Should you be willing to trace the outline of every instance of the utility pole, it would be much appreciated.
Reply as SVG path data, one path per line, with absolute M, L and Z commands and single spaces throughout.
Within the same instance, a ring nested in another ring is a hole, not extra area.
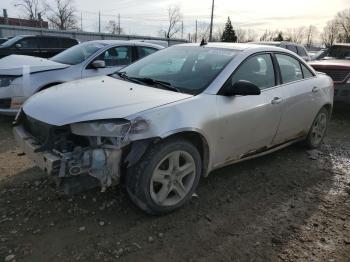
M 184 27 L 183 22 L 182 20 L 181 29 L 181 39 L 183 39 Z
M 196 19 L 195 28 L 195 43 L 197 43 L 197 38 L 198 26 L 198 22 Z
M 214 0 L 212 0 L 212 6 L 211 19 L 210 28 L 209 41 L 212 41 L 212 38 L 213 24 L 214 8 Z
M 81 31 L 83 31 L 83 16 L 81 11 L 80 21 L 81 25 Z
M 101 33 L 101 15 L 99 10 L 99 33 Z
M 120 14 L 118 14 L 118 34 L 120 35 L 121 34 L 121 30 L 120 19 Z

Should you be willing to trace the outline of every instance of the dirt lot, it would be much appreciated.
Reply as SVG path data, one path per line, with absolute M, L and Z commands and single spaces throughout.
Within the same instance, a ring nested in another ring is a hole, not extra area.
M 198 197 L 194 196 L 189 204 L 177 212 L 164 217 L 154 217 L 146 215 L 132 205 L 122 187 L 111 189 L 105 193 L 92 191 L 72 197 L 64 196 L 57 191 L 52 180 L 32 165 L 26 157 L 21 155 L 12 138 L 9 118 L 0 118 L 0 261 L 177 261 L 350 261 L 350 107 L 336 108 L 325 143 L 319 151 L 307 152 L 300 146 L 296 145 L 262 158 L 235 165 L 216 171 L 208 179 L 203 179 L 197 191 Z

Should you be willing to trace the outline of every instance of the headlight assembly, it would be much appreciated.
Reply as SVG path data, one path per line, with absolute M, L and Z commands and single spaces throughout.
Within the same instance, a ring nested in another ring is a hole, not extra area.
M 79 123 L 71 124 L 71 129 L 73 134 L 84 136 L 112 137 L 117 138 L 115 137 L 125 138 L 129 134 L 136 134 L 144 132 L 148 129 L 148 122 L 143 119 L 138 117 L 130 121 L 123 119 L 115 119 L 99 120 Z
M 0 76 L 0 87 L 6 87 L 10 85 L 14 79 L 18 78 L 17 77 L 11 76 Z

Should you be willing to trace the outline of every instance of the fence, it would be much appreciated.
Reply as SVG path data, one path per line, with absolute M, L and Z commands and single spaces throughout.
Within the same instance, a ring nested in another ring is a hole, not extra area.
M 42 35 L 61 36 L 72 37 L 77 39 L 82 42 L 93 40 L 130 40 L 134 39 L 151 40 L 160 40 L 168 42 L 169 46 L 177 44 L 185 43 L 188 41 L 181 39 L 171 39 L 155 37 L 144 36 L 134 35 L 120 35 L 104 33 L 100 33 L 79 31 L 71 31 L 55 30 L 38 28 L 24 27 L 5 25 L 0 25 L 0 37 L 8 37 L 20 35 Z

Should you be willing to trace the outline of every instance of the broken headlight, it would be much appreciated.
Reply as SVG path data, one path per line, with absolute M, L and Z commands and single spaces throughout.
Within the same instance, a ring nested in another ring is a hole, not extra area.
M 123 119 L 113 119 L 92 121 L 79 123 L 71 124 L 71 129 L 73 134 L 84 136 L 109 137 L 124 137 L 131 133 L 133 134 L 145 132 L 148 128 L 148 122 L 143 119 L 138 117 L 130 121 Z

